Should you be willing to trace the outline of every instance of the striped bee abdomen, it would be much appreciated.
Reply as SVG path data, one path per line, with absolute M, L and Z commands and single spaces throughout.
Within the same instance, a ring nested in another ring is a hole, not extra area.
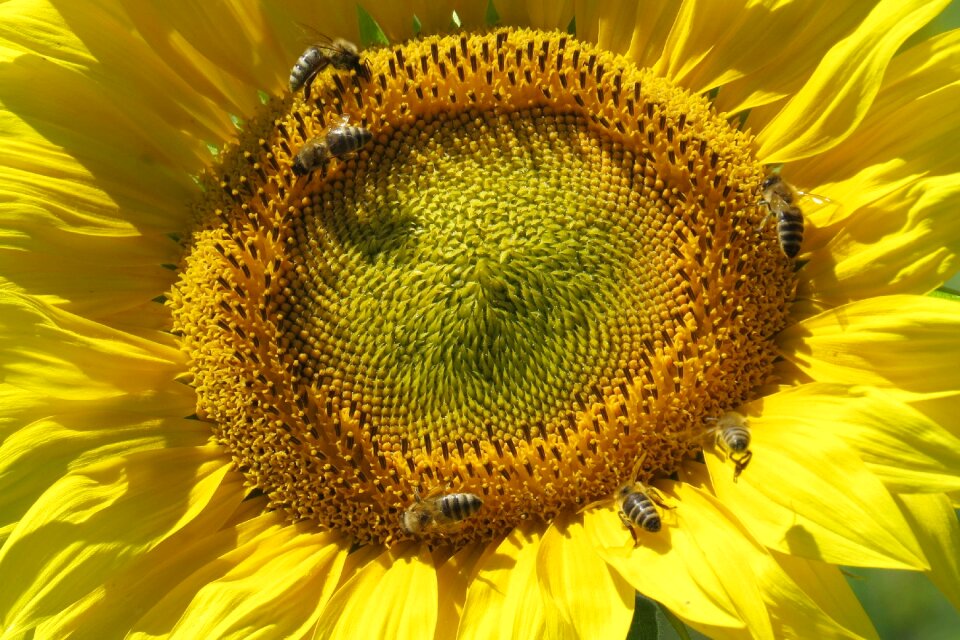
M 648 497 L 646 493 L 639 491 L 631 491 L 623 497 L 621 504 L 621 509 L 628 519 L 636 525 L 649 532 L 658 532 L 661 528 L 661 519 L 658 511 L 652 500 Z
M 749 431 L 745 426 L 739 425 L 733 425 L 722 428 L 720 432 L 720 436 L 723 444 L 730 452 L 739 453 L 747 450 L 750 444 L 750 435 Z
M 779 211 L 777 228 L 780 243 L 784 254 L 788 257 L 793 258 L 799 253 L 803 239 L 804 223 L 802 211 L 796 205 L 791 205 Z
M 474 494 L 468 493 L 457 493 L 444 496 L 440 499 L 439 504 L 440 509 L 443 515 L 452 522 L 459 522 L 469 517 L 478 511 L 483 504 L 481 499 Z

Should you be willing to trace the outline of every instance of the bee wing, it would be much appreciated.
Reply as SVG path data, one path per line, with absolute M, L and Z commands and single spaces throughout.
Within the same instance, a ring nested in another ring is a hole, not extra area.
M 333 50 L 333 39 L 329 36 L 310 25 L 299 21 L 294 21 L 301 33 L 300 39 L 304 45 L 312 45 L 322 49 L 329 50 Z
M 836 203 L 828 197 L 818 194 L 810 192 L 806 192 L 801 190 L 796 190 L 797 195 L 802 199 L 808 200 L 819 206 Z

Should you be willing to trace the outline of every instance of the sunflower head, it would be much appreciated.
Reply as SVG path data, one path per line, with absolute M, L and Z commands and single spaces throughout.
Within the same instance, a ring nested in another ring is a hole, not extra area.
M 750 399 L 770 378 L 776 350 L 771 337 L 783 326 L 796 283 L 792 263 L 780 254 L 774 235 L 758 230 L 767 212 L 759 201 L 765 172 L 754 157 L 751 139 L 712 111 L 710 103 L 621 58 L 563 33 L 506 28 L 479 35 L 436 36 L 363 53 L 363 74 L 349 64 L 331 64 L 316 76 L 309 95 L 272 100 L 205 181 L 205 197 L 197 209 L 202 227 L 194 236 L 174 298 L 174 314 L 193 361 L 201 409 L 249 482 L 295 519 L 315 521 L 366 542 L 403 536 L 401 521 L 423 493 L 442 491 L 479 496 L 484 509 L 426 534 L 446 542 L 491 539 L 529 518 L 544 519 L 612 494 L 623 483 L 669 475 L 702 445 L 708 419 Z
M 351 2 L 212 3 L 30 2 L 0 2 L 0 128 L 3 132 L 0 340 L 5 340 L 0 419 L 0 577 L 0 637 L 614 637 L 651 630 L 661 609 L 712 638 L 877 637 L 839 566 L 914 570 L 960 604 L 959 526 L 954 508 L 960 485 L 956 303 L 928 298 L 960 264 L 956 131 L 957 31 L 903 45 L 947 0 L 840 3 L 514 3 L 471 2 L 423 3 L 422 23 L 399 3 L 378 3 L 377 20 Z M 320 24 L 333 36 L 308 44 L 292 36 L 300 19 Z

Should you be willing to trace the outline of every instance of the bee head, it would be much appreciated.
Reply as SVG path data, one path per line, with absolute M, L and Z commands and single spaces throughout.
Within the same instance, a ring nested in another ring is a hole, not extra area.
M 310 171 L 302 161 L 300 157 L 296 157 L 292 166 L 293 173 L 297 176 L 302 176 L 307 174 Z
M 761 185 L 763 190 L 768 189 L 782 180 L 779 175 L 774 174 L 769 176 L 765 178 Z

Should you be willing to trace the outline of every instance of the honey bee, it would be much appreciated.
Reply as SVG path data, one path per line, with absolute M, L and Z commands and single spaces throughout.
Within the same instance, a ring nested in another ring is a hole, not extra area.
M 746 417 L 736 412 L 731 411 L 726 413 L 718 419 L 714 418 L 707 419 L 717 423 L 715 429 L 717 444 L 727 451 L 730 458 L 735 464 L 734 482 L 748 465 L 753 455 L 749 449 L 751 437 Z
M 483 502 L 477 495 L 470 493 L 456 493 L 439 495 L 442 489 L 431 491 L 427 497 L 421 498 L 418 492 L 414 492 L 414 503 L 408 507 L 401 516 L 400 521 L 401 530 L 405 533 L 411 535 L 416 535 L 433 530 L 441 531 L 454 529 L 463 521 L 476 513 L 482 506 Z
M 651 533 L 659 532 L 662 527 L 662 520 L 657 505 L 667 508 L 663 503 L 656 490 L 650 487 L 646 487 L 637 481 L 630 481 L 619 488 L 617 492 L 620 519 L 633 535 L 635 544 L 639 544 L 639 540 L 636 534 L 636 527 Z
M 326 136 L 326 143 L 329 149 L 330 154 L 334 157 L 341 157 L 358 150 L 367 144 L 372 138 L 372 133 L 368 129 L 358 126 L 353 126 L 348 124 L 348 119 L 345 115 L 339 124 L 328 132 Z
M 777 229 L 780 245 L 783 252 L 788 258 L 793 258 L 799 253 L 803 239 L 804 223 L 803 214 L 796 202 L 798 196 L 794 189 L 778 175 L 770 175 L 761 183 L 762 198 L 760 202 L 768 208 L 770 216 L 777 216 Z
M 304 53 L 300 56 L 290 72 L 289 81 L 290 91 L 294 92 L 303 87 L 305 97 L 309 98 L 311 85 L 317 74 L 328 66 L 345 71 L 353 70 L 358 76 L 366 80 L 370 79 L 370 71 L 366 64 L 361 61 L 358 47 L 350 41 L 340 38 L 331 41 L 323 35 L 326 42 L 315 43 L 306 49 Z
M 293 173 L 297 176 L 303 176 L 330 160 L 332 156 L 327 145 L 325 136 L 318 136 L 307 140 L 296 155 L 292 167 Z
M 366 128 L 348 125 L 348 117 L 344 116 L 338 125 L 328 131 L 324 135 L 311 138 L 305 142 L 296 155 L 292 167 L 293 173 L 297 176 L 304 176 L 334 158 L 340 158 L 361 148 L 372 139 L 372 133 Z

